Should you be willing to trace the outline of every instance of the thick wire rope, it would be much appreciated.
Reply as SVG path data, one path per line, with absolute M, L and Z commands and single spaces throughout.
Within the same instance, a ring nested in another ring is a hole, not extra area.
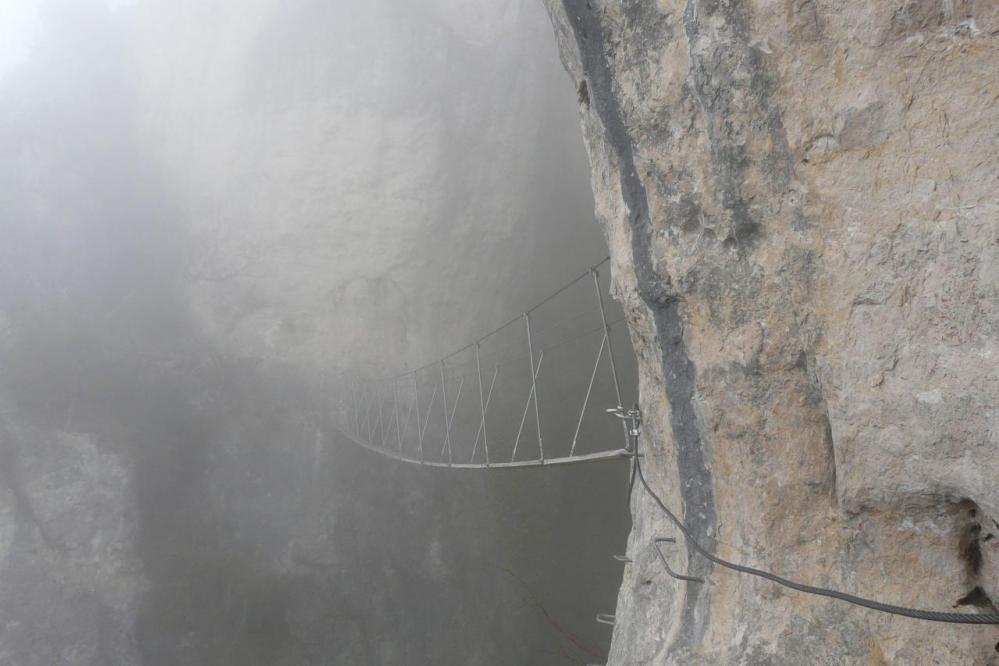
M 507 343 L 497 349 L 490 350 L 484 347 L 482 359 L 484 367 L 499 367 L 511 360 L 522 360 L 528 358 L 527 354 L 520 349 L 524 344 L 523 340 L 516 340 Z M 599 313 L 598 306 L 571 315 L 566 319 L 535 332 L 535 337 L 543 339 L 554 332 L 560 333 L 577 321 L 588 315 Z M 447 363 L 447 373 L 449 377 L 454 378 L 474 369 L 477 365 L 473 356 L 465 361 Z M 543 350 L 547 351 L 595 332 L 599 332 L 604 328 L 601 326 L 579 334 L 573 331 L 576 337 L 566 336 L 546 345 L 539 347 L 539 351 Z M 436 369 L 440 365 L 439 361 L 416 370 L 410 371 L 408 375 L 414 375 L 432 368 Z M 473 343 L 443 359 L 447 361 L 463 352 L 475 350 Z M 407 376 L 405 374 L 385 380 L 376 380 L 387 382 L 396 381 Z M 625 319 L 621 317 L 608 323 L 608 327 L 612 327 Z
M 543 353 L 549 353 L 554 350 L 565 348 L 586 338 L 594 336 L 603 332 L 605 328 L 601 325 L 584 331 L 576 331 L 539 349 Z M 487 367 L 497 371 L 527 358 L 527 354 L 522 351 L 508 353 L 505 357 L 490 362 Z M 448 382 L 459 380 L 463 378 L 474 381 L 475 377 L 459 370 L 470 364 L 448 366 Z M 423 392 L 427 394 L 429 386 L 440 387 L 439 376 L 435 379 L 425 381 L 420 385 Z M 608 322 L 607 329 L 608 334 L 627 319 L 623 316 Z M 555 398 L 554 406 L 560 406 L 566 404 L 575 398 L 566 394 L 562 399 Z M 510 345 L 508 349 L 514 346 Z
M 827 588 L 799 583 L 763 570 L 727 561 L 715 555 L 705 548 L 696 540 L 688 527 L 668 508 L 659 495 L 652 490 L 645 477 L 638 449 L 638 437 L 634 437 L 635 447 L 633 462 L 634 475 L 632 481 L 636 477 L 661 510 L 683 535 L 687 543 L 698 553 L 713 563 L 736 572 L 755 576 L 769 580 L 785 587 L 809 594 L 833 598 L 855 605 L 889 614 L 924 620 L 948 623 L 990 625 L 999 624 L 999 613 L 970 614 L 932 611 L 892 605 Z

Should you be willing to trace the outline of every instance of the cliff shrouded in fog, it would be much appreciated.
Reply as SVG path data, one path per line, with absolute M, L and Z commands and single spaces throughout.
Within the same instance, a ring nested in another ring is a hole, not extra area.
M 418 364 L 468 342 L 602 257 L 607 248 L 593 217 L 585 156 L 575 121 L 575 94 L 559 65 L 548 19 L 537 3 L 381 2 L 92 2 L 51 0 L 33 3 L 18 16 L 24 32 L 0 70 L 0 409 L 0 664 L 13 666 L 163 664 L 541 664 L 594 662 L 609 644 L 609 630 L 593 622 L 594 613 L 611 610 L 621 570 L 608 556 L 622 547 L 627 527 L 621 466 L 497 477 L 443 475 L 382 464 L 340 440 L 329 418 L 328 383 L 345 366 L 377 372 Z

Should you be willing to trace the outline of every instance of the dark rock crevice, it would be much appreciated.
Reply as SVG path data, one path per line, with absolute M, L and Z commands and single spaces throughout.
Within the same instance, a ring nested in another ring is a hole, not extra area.
M 969 73 L 995 59 L 997 11 L 969 3 L 946 17 L 930 1 L 900 10 L 875 3 L 770 3 L 733 0 L 631 0 L 619 3 L 548 0 L 566 65 L 576 82 L 586 80 L 589 104 L 581 107 L 597 203 L 627 306 L 643 379 L 654 382 L 642 401 L 651 432 L 673 432 L 684 515 L 695 526 L 694 503 L 708 496 L 725 522 L 720 551 L 745 562 L 896 603 L 943 610 L 955 603 L 989 609 L 997 598 L 998 525 L 987 516 L 996 514 L 994 438 L 986 415 L 995 393 L 993 361 L 994 290 L 982 289 L 978 276 L 991 273 L 994 232 L 981 203 L 995 187 L 981 169 L 997 159 L 982 143 L 981 128 L 995 122 L 995 106 L 979 104 L 981 78 Z M 941 625 L 898 622 L 886 633 L 884 617 L 729 579 L 693 600 L 656 585 L 662 597 L 646 593 L 643 583 L 660 573 L 637 562 L 621 590 L 611 663 L 980 662 L 987 633 Z M 637 549 L 663 525 L 653 510 L 639 504 L 630 548 Z M 985 513 L 972 524 L 954 523 L 954 498 L 973 497 Z M 884 39 L 896 27 L 921 42 Z M 699 466 L 718 484 L 700 486 Z M 696 622 L 711 626 L 697 640 Z
M 617 99 L 613 72 L 604 51 L 606 40 L 600 18 L 589 1 L 563 0 L 563 9 L 573 30 L 588 88 L 589 107 L 600 119 L 607 141 L 616 153 L 622 196 L 630 212 L 629 221 L 637 290 L 652 316 L 662 355 L 661 362 L 666 394 L 671 413 L 671 426 L 676 452 L 684 519 L 694 534 L 713 534 L 716 524 L 712 476 L 707 463 L 694 406 L 696 372 L 687 350 L 683 326 L 680 300 L 669 279 L 655 269 L 653 254 L 654 229 L 650 216 L 647 192 L 638 174 L 632 140 Z M 707 600 L 699 585 L 688 583 L 685 603 L 682 614 L 684 628 L 672 649 L 681 650 L 699 641 L 706 627 L 708 613 Z M 713 567 L 710 562 L 699 557 L 688 547 L 691 575 L 704 577 Z

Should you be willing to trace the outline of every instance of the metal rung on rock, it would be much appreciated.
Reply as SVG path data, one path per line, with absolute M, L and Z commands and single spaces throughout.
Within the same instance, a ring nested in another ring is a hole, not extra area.
M 657 538 L 653 540 L 654 547 L 665 569 L 670 576 L 676 579 L 690 582 L 705 583 L 704 579 L 697 577 L 681 574 L 672 570 L 667 561 L 660 547 L 660 543 L 667 543 L 676 544 L 675 538 L 669 537 L 664 538 Z

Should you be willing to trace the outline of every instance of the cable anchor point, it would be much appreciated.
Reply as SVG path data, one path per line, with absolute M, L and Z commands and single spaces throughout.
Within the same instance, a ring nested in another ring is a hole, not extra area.
M 678 580 L 696 583 L 705 583 L 704 579 L 699 577 L 688 575 L 678 573 L 671 568 L 661 548 L 661 544 L 676 544 L 675 538 L 670 537 L 653 538 L 653 545 L 656 552 L 668 575 Z
M 625 422 L 626 430 L 628 438 L 628 450 L 632 452 L 637 450 L 638 439 L 641 433 L 642 419 L 642 415 L 637 403 L 627 411 L 621 406 L 605 409 L 607 413 Z

